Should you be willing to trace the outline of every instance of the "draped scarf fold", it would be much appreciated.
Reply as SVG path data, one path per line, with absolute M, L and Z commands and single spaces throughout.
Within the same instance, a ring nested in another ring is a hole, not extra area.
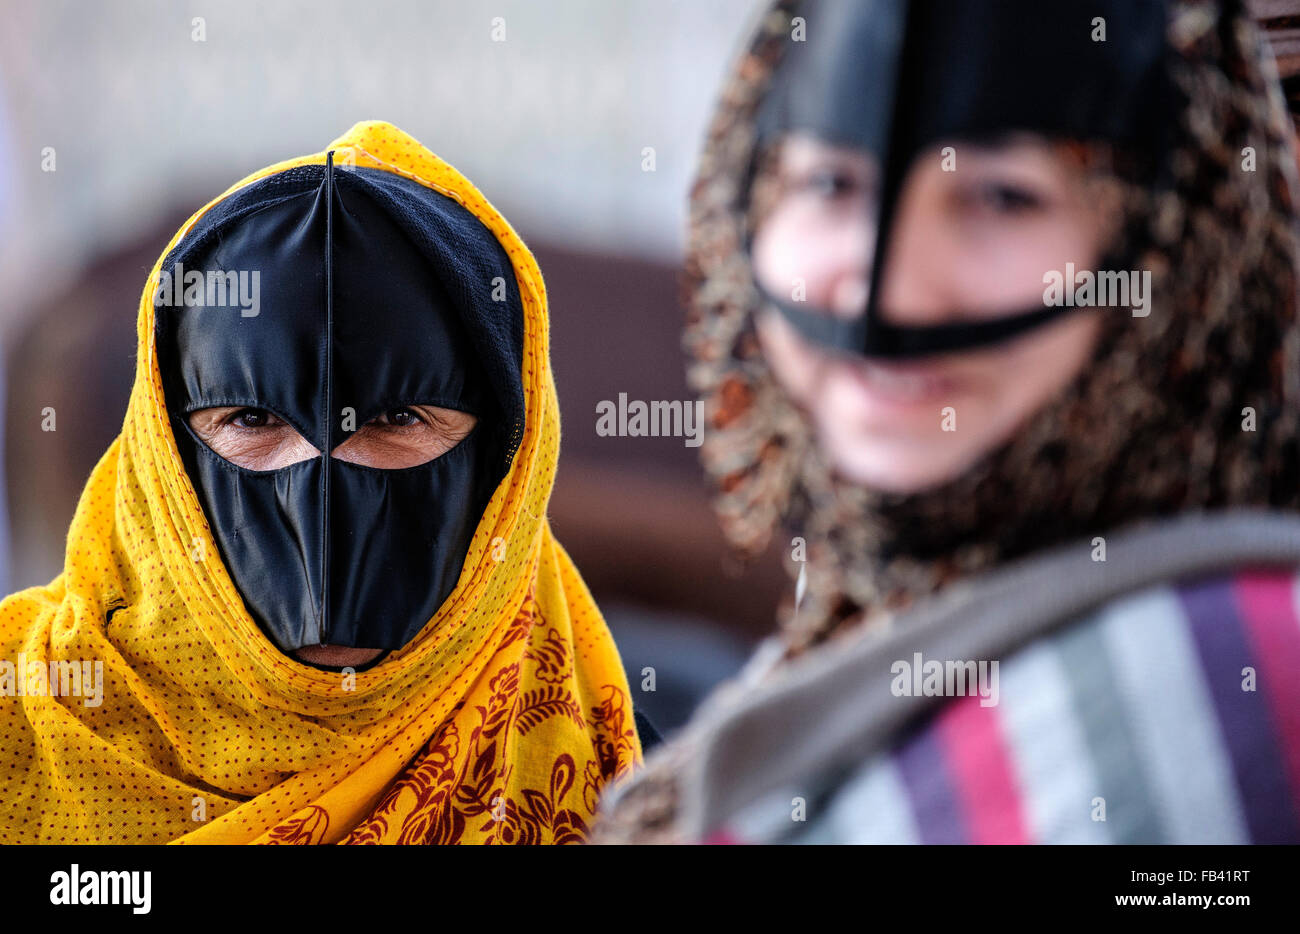
M 320 153 L 272 165 L 240 181 L 189 219 L 158 258 L 139 305 L 137 370 L 122 431 L 89 477 L 69 531 L 64 570 L 52 583 L 10 595 L 0 606 L 0 843 L 327 843 L 578 842 L 584 839 L 602 787 L 630 772 L 641 756 L 625 673 L 599 610 L 545 518 L 559 450 L 558 408 L 549 362 L 546 292 L 536 261 L 513 229 L 463 176 L 395 126 L 360 123 Z M 497 237 L 512 262 L 524 312 L 524 432 L 510 467 L 482 516 L 454 592 L 413 641 L 368 670 L 342 674 L 313 668 L 280 653 L 251 619 L 221 558 L 170 431 L 153 340 L 153 297 L 163 259 L 202 215 L 244 185 L 300 165 L 322 164 L 331 150 L 336 164 L 377 168 L 410 178 L 459 202 Z M 102 696 L 94 696 L 95 672 L 102 672 Z

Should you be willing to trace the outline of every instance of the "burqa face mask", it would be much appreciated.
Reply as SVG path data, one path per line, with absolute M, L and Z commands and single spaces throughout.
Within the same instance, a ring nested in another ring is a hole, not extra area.
M 912 167 L 944 146 L 953 146 L 959 160 L 962 143 L 993 143 L 1019 133 L 1050 139 L 1098 142 L 1121 148 L 1143 166 L 1159 166 L 1173 134 L 1174 105 L 1166 58 L 1166 9 L 1163 0 L 967 0 L 949 3 L 910 0 L 810 0 L 793 11 L 805 21 L 804 41 L 789 41 L 756 117 L 759 150 L 789 133 L 802 133 L 865 153 L 876 174 L 871 256 L 865 258 L 871 286 L 859 315 L 849 316 L 791 301 L 758 283 L 766 298 L 805 338 L 829 348 L 875 358 L 899 358 L 965 350 L 1010 340 L 1069 311 L 1064 305 L 1012 308 L 995 317 L 954 308 L 947 325 L 901 326 L 878 303 L 899 200 Z
M 320 643 L 389 650 L 402 648 L 422 629 L 453 590 L 484 507 L 504 473 L 512 429 L 502 412 L 517 400 L 518 386 L 495 395 L 465 322 L 478 313 L 504 258 L 499 243 L 462 208 L 427 188 L 375 169 L 338 170 L 331 165 L 293 169 L 237 192 L 203 218 L 166 260 L 162 269 L 175 286 L 156 295 L 159 360 L 177 444 L 225 562 L 252 616 L 282 652 Z M 328 456 L 371 419 L 403 406 L 423 403 L 476 415 L 477 425 L 456 446 L 419 466 L 380 470 Z M 198 409 L 227 406 L 260 408 L 281 418 L 324 455 L 272 470 L 248 470 L 221 457 L 193 434 L 187 416 Z M 433 228 L 449 253 L 433 257 L 416 232 Z M 518 311 L 517 298 L 484 310 L 507 320 Z M 459 256 L 474 252 L 488 257 L 477 276 Z

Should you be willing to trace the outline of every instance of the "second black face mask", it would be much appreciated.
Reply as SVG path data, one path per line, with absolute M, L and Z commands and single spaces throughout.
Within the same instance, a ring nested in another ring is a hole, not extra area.
M 156 302 L 159 358 L 177 443 L 228 568 L 252 615 L 278 648 L 286 652 L 317 643 L 392 650 L 404 646 L 423 628 L 454 588 L 484 507 L 503 475 L 506 420 L 461 317 L 493 288 L 491 278 L 462 263 L 466 276 L 453 282 L 428 259 L 393 213 L 432 211 L 455 241 L 448 249 L 488 253 L 482 270 L 501 268 L 500 244 L 462 208 L 423 186 L 374 170 L 312 166 L 271 177 L 231 196 L 185 238 L 163 265 L 175 288 Z M 371 419 L 398 407 L 424 404 L 470 412 L 479 420 L 470 434 L 435 460 L 400 469 L 376 469 L 327 456 Z M 222 458 L 193 434 L 187 416 L 198 409 L 229 406 L 263 409 L 283 419 L 324 455 L 265 472 L 247 469 Z M 514 301 L 487 307 L 502 316 L 514 313 Z
M 1165 0 L 962 0 L 946 4 L 932 0 L 806 0 L 795 8 L 807 25 L 807 39 L 789 42 L 756 116 L 757 132 L 764 145 L 791 133 L 807 133 L 827 143 L 853 148 L 868 156 L 880 174 L 875 211 L 868 282 L 882 283 L 894 222 L 907 176 L 921 158 L 940 159 L 933 146 L 1000 141 L 1021 132 L 1048 140 L 1094 141 L 1109 144 L 1152 166 L 1160 166 L 1175 133 L 1175 93 L 1168 76 L 1167 12 Z M 883 288 L 873 287 L 859 316 L 847 317 L 768 293 L 767 298 L 808 341 L 871 358 L 901 358 L 968 350 L 1004 341 L 1051 322 L 1070 310 L 1063 306 L 1010 309 L 999 318 L 957 312 L 949 323 L 909 327 L 889 321 L 878 304 Z M 1125 263 L 1108 268 L 1129 268 L 1129 257 L 1106 256 L 1102 263 Z

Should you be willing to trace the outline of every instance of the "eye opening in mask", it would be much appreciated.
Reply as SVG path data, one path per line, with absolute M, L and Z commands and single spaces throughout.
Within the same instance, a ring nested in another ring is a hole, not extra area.
M 447 448 L 434 456 L 405 466 L 378 467 L 368 464 L 355 461 L 347 461 L 348 469 L 389 476 L 398 476 L 405 473 L 419 470 L 435 463 L 444 463 L 468 454 L 473 443 L 477 443 L 485 431 L 482 422 L 475 422 L 464 435 Z M 335 460 L 342 460 L 336 453 Z
M 475 414 L 441 404 L 413 402 L 389 405 L 367 416 L 332 452 L 333 458 L 356 466 L 383 471 L 397 471 L 422 466 L 456 449 L 475 429 L 480 421 Z M 272 473 L 321 455 L 289 417 L 266 405 L 229 403 L 224 405 L 193 406 L 180 422 L 202 446 L 230 467 L 256 474 Z
M 472 412 L 440 402 L 399 403 L 388 407 L 366 419 L 353 434 L 334 448 L 331 456 L 355 466 L 378 470 L 391 471 L 420 467 L 457 449 L 477 430 L 482 420 Z M 415 420 L 401 425 L 385 424 L 382 420 L 404 412 Z

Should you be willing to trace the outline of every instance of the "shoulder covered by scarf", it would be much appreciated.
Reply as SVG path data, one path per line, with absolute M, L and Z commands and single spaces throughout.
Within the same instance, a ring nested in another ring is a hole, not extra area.
M 559 414 L 549 361 L 546 293 L 536 261 L 510 225 L 462 175 L 397 128 L 375 122 L 358 124 L 323 152 L 270 166 L 239 182 L 190 218 L 155 264 L 139 305 L 137 370 L 123 430 L 91 474 L 69 530 L 64 571 L 51 584 L 11 595 L 0 607 L 0 843 L 518 843 L 581 842 L 604 785 L 629 773 L 641 756 L 625 674 L 606 625 L 568 555 L 553 538 L 545 516 L 558 456 Z M 322 165 L 330 151 L 338 162 L 387 171 L 419 182 L 459 203 L 495 236 L 510 259 L 522 302 L 524 429 L 510 467 L 481 518 L 454 592 L 414 640 L 371 669 L 345 676 L 300 664 L 277 650 L 249 615 L 225 567 L 183 465 L 167 417 L 154 343 L 153 296 L 164 258 L 202 215 L 251 182 L 304 165 Z

